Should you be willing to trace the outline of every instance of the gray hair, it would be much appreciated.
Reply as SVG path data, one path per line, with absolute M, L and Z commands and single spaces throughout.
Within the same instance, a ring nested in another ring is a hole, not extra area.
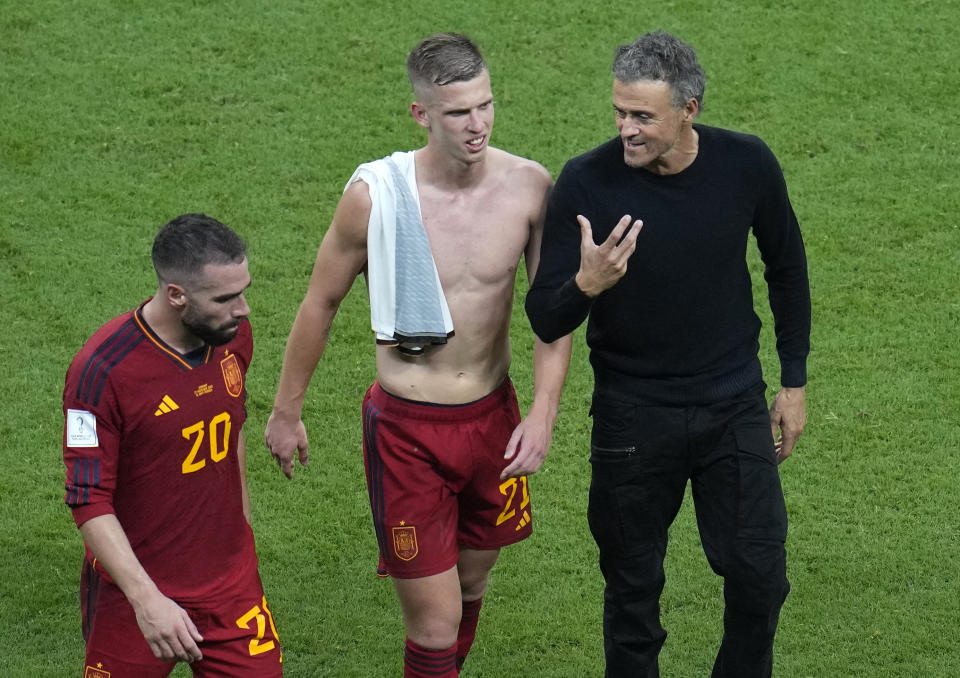
M 409 55 L 406 61 L 406 67 L 411 84 L 416 92 L 421 92 L 425 87 L 446 85 L 455 82 L 472 80 L 486 70 L 487 66 L 477 45 L 464 35 L 452 33 L 440 33 L 423 38 Z
M 705 74 L 697 59 L 696 52 L 691 46 L 672 35 L 663 31 L 655 31 L 641 36 L 632 43 L 619 46 L 616 50 L 612 68 L 614 76 L 617 80 L 626 84 L 641 80 L 664 81 L 671 87 L 674 107 L 678 109 L 691 99 L 696 99 L 702 110 L 705 85 Z

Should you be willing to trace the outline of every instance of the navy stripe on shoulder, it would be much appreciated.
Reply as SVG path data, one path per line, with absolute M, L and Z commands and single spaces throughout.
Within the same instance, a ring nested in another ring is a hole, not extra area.
M 98 405 L 103 386 L 110 371 L 145 338 L 136 324 L 132 319 L 124 323 L 95 350 L 85 364 L 78 383 L 76 395 L 79 402 L 91 402 L 94 406 Z

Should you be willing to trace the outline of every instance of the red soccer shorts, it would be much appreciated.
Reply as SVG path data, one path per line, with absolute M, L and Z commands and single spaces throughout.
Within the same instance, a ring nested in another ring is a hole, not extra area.
M 495 549 L 526 539 L 532 532 L 530 496 L 526 477 L 500 480 L 500 474 L 509 461 L 504 459 L 505 448 L 520 419 L 515 392 L 508 378 L 499 388 L 482 399 L 463 405 L 438 405 L 406 400 L 387 393 L 376 382 L 368 390 L 363 407 L 364 460 L 374 524 L 381 553 L 392 577 L 417 578 L 442 573 L 457 564 L 460 548 Z
M 182 604 L 205 640 L 199 644 L 203 659 L 190 665 L 194 676 L 205 678 L 278 678 L 282 676 L 282 654 L 274 623 L 264 595 L 258 573 L 253 566 L 249 575 L 231 584 L 218 603 L 207 605 Z M 86 560 L 81 577 L 81 602 L 86 650 L 84 678 L 166 678 L 177 664 L 156 659 L 139 629 L 134 610 L 118 587 L 102 577 Z

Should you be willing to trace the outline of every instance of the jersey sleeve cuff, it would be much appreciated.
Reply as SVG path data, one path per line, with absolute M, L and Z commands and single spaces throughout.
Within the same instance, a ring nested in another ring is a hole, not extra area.
M 88 504 L 78 507 L 72 508 L 72 514 L 77 527 L 79 528 L 82 524 L 92 519 L 103 515 L 114 514 L 115 512 L 111 504 L 104 502 L 97 502 L 99 503 Z
M 806 358 L 785 358 L 781 357 L 781 386 L 789 388 L 797 388 L 805 386 L 807 381 L 806 362 Z

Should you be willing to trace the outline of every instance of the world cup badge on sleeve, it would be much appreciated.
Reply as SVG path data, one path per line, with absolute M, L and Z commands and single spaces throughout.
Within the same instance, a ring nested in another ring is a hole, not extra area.
M 234 397 L 238 397 L 242 394 L 243 388 L 243 375 L 239 363 L 235 354 L 230 354 L 221 360 L 221 366 L 226 389 L 229 394 Z
M 406 561 L 410 561 L 418 555 L 418 545 L 415 526 L 392 527 L 393 539 L 393 544 L 395 555 L 402 560 Z

